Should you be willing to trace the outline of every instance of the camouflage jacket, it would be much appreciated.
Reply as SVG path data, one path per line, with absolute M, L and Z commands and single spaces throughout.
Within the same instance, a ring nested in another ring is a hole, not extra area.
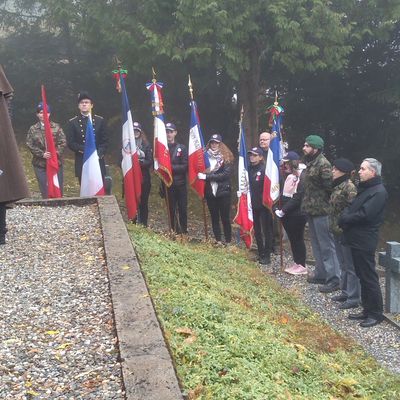
M 338 225 L 338 221 L 341 214 L 346 207 L 349 206 L 358 193 L 356 187 L 352 181 L 346 177 L 336 185 L 334 180 L 334 187 L 330 198 L 330 202 L 331 210 L 329 215 L 330 229 L 334 235 L 338 235 L 342 234 L 342 229 Z
M 46 149 L 44 127 L 40 124 L 42 123 L 38 122 L 29 128 L 27 136 L 26 143 L 33 156 L 32 160 L 32 164 L 37 167 L 46 168 L 46 159 L 42 157 Z M 54 142 L 56 149 L 58 157 L 59 165 L 63 164 L 62 163 L 62 155 L 64 150 L 66 146 L 66 138 L 62 129 L 59 124 L 51 121 L 50 125 L 53 135 Z
M 301 209 L 306 214 L 312 216 L 323 216 L 328 215 L 330 210 L 329 201 L 332 188 L 332 177 L 331 164 L 321 152 L 312 160 L 306 163 L 307 167 L 302 173 L 305 174 L 304 181 L 304 192 Z

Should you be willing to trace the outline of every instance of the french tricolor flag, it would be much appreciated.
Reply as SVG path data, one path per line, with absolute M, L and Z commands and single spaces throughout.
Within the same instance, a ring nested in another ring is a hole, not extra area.
M 241 120 L 240 124 L 239 143 L 239 154 L 238 177 L 238 200 L 237 213 L 233 221 L 240 226 L 240 235 L 245 243 L 247 248 L 250 248 L 252 243 L 253 221 L 253 213 L 252 209 L 250 187 L 249 183 L 248 164 L 244 128 Z
M 205 180 L 198 179 L 197 174 L 202 173 L 210 166 L 204 150 L 204 141 L 200 125 L 199 115 L 198 114 L 197 105 L 195 101 L 191 101 L 191 122 L 189 136 L 188 170 L 189 182 L 191 186 L 197 193 L 202 200 L 204 198 L 205 184 Z
M 266 163 L 263 192 L 263 203 L 267 208 L 271 209 L 280 196 L 280 170 L 279 172 L 281 156 L 281 123 L 283 112 L 283 108 L 279 106 L 274 105 L 271 111 L 273 119 L 272 130 L 272 137 L 268 151 L 268 155 Z
M 168 145 L 164 117 L 162 91 L 163 83 L 154 81 L 146 84 L 146 88 L 150 91 L 152 100 L 152 110 L 154 117 L 154 170 L 167 187 L 171 187 L 173 180 L 172 173 L 172 169 Z
M 87 124 L 83 160 L 83 165 L 81 177 L 80 197 L 91 196 L 99 196 L 105 194 L 102 176 L 95 142 L 95 138 L 91 116 L 89 115 Z
M 120 82 L 122 94 L 122 108 L 123 112 L 122 119 L 122 161 L 121 166 L 124 178 L 124 191 L 128 217 L 130 219 L 136 218 L 138 206 L 140 202 L 141 192 L 142 176 L 136 144 L 135 140 L 132 114 L 130 108 L 123 75 L 120 73 Z

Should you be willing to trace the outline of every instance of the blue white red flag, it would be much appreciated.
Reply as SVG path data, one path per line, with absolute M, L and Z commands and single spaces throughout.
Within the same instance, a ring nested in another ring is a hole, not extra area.
M 124 194 L 128 217 L 130 219 L 136 218 L 139 202 L 140 204 L 141 192 L 142 176 L 136 144 L 134 133 L 133 120 L 130 108 L 123 75 L 121 73 L 120 78 L 120 82 L 122 97 L 122 161 L 121 166 L 124 179 Z
M 105 194 L 99 159 L 95 142 L 95 138 L 91 116 L 89 114 L 86 130 L 85 145 L 83 159 L 83 163 L 81 179 L 80 197 L 88 196 L 96 196 Z
M 238 177 L 238 200 L 237 213 L 233 221 L 240 226 L 240 235 L 248 248 L 250 248 L 252 243 L 253 221 L 253 213 L 252 208 L 250 187 L 249 182 L 248 165 L 247 152 L 245 138 L 245 133 L 243 125 L 241 120 L 240 124 L 239 143 L 239 154 Z
M 146 88 L 150 91 L 152 100 L 152 110 L 154 117 L 154 169 L 157 174 L 165 184 L 167 187 L 171 186 L 173 180 L 172 175 L 172 170 L 166 132 L 163 107 L 162 91 L 163 84 L 160 82 L 152 82 L 146 84 Z
M 284 112 L 283 108 L 277 105 L 271 107 L 272 126 L 271 139 L 266 162 L 263 193 L 263 205 L 271 210 L 275 202 L 279 199 L 280 193 L 280 162 L 282 157 L 281 134 L 281 128 L 283 112 Z
M 198 173 L 204 173 L 209 166 L 208 158 L 204 148 L 204 142 L 196 102 L 192 100 L 191 103 L 191 120 L 189 138 L 188 167 L 189 182 L 192 188 L 196 191 L 200 198 L 204 199 L 205 184 L 205 180 L 201 180 L 197 178 Z
M 50 152 L 50 158 L 46 159 L 47 190 L 47 194 L 48 198 L 58 198 L 62 197 L 61 190 L 58 178 L 58 172 L 59 168 L 58 159 L 56 148 L 54 142 L 48 113 L 48 109 L 45 88 L 42 84 L 41 89 L 43 108 L 43 112 L 46 149 L 47 152 Z

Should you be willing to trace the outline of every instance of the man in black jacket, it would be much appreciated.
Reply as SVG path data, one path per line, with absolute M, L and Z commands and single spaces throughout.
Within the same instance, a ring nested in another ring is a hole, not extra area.
M 95 134 L 96 145 L 103 181 L 106 173 L 104 157 L 108 144 L 108 139 L 106 131 L 106 123 L 103 117 L 96 115 L 91 115 L 93 105 L 93 101 L 89 94 L 83 92 L 78 95 L 78 102 L 79 114 L 68 121 L 67 140 L 68 146 L 75 154 L 75 175 L 81 183 L 81 178 L 83 162 L 83 155 L 85 146 L 86 130 L 88 119 L 90 115 L 92 118 L 93 129 Z
M 177 130 L 174 124 L 169 122 L 165 125 L 166 129 L 168 145 L 171 162 L 173 181 L 172 185 L 167 189 L 169 212 L 172 230 L 179 234 L 187 234 L 187 191 L 186 178 L 188 167 L 188 154 L 186 146 L 182 144 L 176 143 L 175 138 L 177 134 Z M 178 224 L 176 220 L 176 208 L 178 208 L 179 220 Z
M 250 163 L 249 172 L 249 182 L 250 186 L 253 216 L 254 232 L 257 244 L 259 259 L 259 263 L 262 265 L 267 265 L 271 263 L 272 242 L 273 238 L 272 219 L 271 211 L 264 206 L 262 201 L 263 197 L 263 190 L 265 170 L 265 165 L 263 159 L 263 150 L 259 147 L 255 147 L 248 151 Z
M 362 320 L 360 327 L 371 327 L 383 321 L 383 303 L 379 280 L 375 267 L 375 253 L 378 242 L 378 232 L 384 218 L 384 210 L 388 196 L 385 188 L 382 183 L 381 174 L 382 164 L 374 158 L 365 158 L 362 163 L 359 170 L 360 182 L 357 195 L 351 205 L 344 210 L 338 222 L 343 231 L 344 239 L 343 243 L 351 248 L 355 271 L 360 280 L 361 288 L 361 298 L 363 309 L 362 313 L 349 314 L 349 319 Z

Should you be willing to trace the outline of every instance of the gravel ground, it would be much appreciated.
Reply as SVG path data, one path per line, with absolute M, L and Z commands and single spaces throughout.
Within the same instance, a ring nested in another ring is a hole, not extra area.
M 113 321 L 111 301 L 100 226 L 96 206 L 34 207 L 19 206 L 7 213 L 8 228 L 7 244 L 0 247 L 0 399 L 123 399 L 124 395 Z
M 301 298 L 303 302 L 316 312 L 336 330 L 343 334 L 351 337 L 358 343 L 383 366 L 395 373 L 400 373 L 400 330 L 385 321 L 371 328 L 363 328 L 359 326 L 359 322 L 350 320 L 347 317 L 349 313 L 360 312 L 361 308 L 346 310 L 340 310 L 338 307 L 339 303 L 330 300 L 331 297 L 339 292 L 328 294 L 323 294 L 318 291 L 318 285 L 306 283 L 306 275 L 294 276 L 280 271 L 280 256 L 274 255 L 271 266 L 261 269 L 272 276 L 284 287 L 288 289 Z M 292 260 L 289 255 L 285 252 L 284 261 L 285 267 L 291 264 Z M 381 285 L 383 290 L 384 283 L 384 279 L 381 278 Z M 308 266 L 309 271 L 313 271 L 313 266 Z

